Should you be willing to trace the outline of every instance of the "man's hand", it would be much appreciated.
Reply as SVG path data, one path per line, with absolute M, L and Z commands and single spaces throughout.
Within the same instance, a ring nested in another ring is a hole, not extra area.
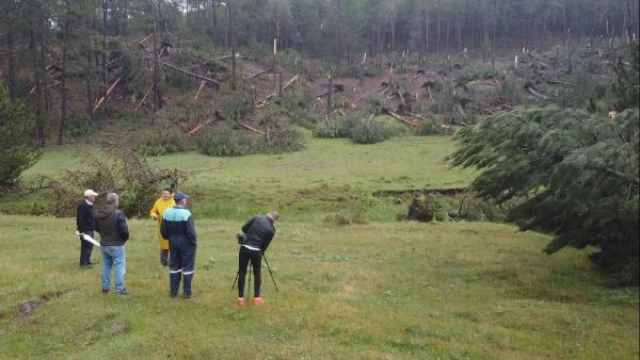
M 156 220 L 158 219 L 158 215 L 154 213 L 152 216 L 153 219 Z

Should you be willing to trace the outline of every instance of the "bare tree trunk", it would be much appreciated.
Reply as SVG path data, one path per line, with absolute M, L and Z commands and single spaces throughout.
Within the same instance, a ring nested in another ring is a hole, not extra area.
M 124 1 L 123 16 L 124 21 L 123 28 L 123 32 L 125 36 L 128 36 L 129 34 L 129 28 L 128 24 L 129 20 L 129 1 Z
M 569 28 L 566 35 L 567 37 L 568 57 L 568 67 L 567 74 L 570 74 L 572 71 L 572 51 L 573 53 L 572 44 L 571 33 L 571 29 Z
M 14 38 L 13 29 L 9 27 L 7 35 L 7 43 L 8 71 L 8 87 L 10 99 L 12 102 L 15 101 L 17 95 L 16 92 L 16 86 L 15 63 L 13 51 L 14 47 L 13 36 Z
M 232 56 L 231 61 L 231 80 L 232 90 L 236 90 L 237 86 L 236 79 L 236 36 L 234 26 L 234 17 L 231 3 L 227 3 L 228 14 L 229 18 L 229 27 L 231 46 L 231 52 Z
M 43 97 L 42 82 L 36 80 L 36 94 L 35 107 L 36 129 L 36 133 L 40 147 L 45 145 L 44 136 L 44 128 L 42 110 Z M 33 66 L 36 77 L 38 79 L 42 78 L 42 67 L 40 67 L 40 63 L 36 46 L 36 36 L 34 32 L 34 25 L 31 21 L 30 38 L 30 48 Z
M 441 21 L 440 10 L 440 1 L 438 1 L 437 8 L 437 20 L 436 39 L 436 54 L 439 54 L 440 48 L 440 32 L 441 28 L 440 25 Z
M 491 61 L 492 67 L 496 68 L 495 67 L 495 62 L 496 42 L 497 25 L 498 21 L 498 0 L 495 0 L 494 14 L 493 41 L 491 53 Z
M 92 92 L 91 81 L 94 77 L 94 73 L 92 57 L 93 50 L 92 49 L 92 45 L 93 45 L 91 36 L 86 36 L 87 44 L 86 53 L 87 61 L 85 74 L 87 101 L 87 111 L 90 118 L 93 123 L 94 118 L 93 109 L 93 96 Z M 91 24 L 89 19 L 87 19 L 86 24 L 86 32 L 89 33 L 91 28 Z M 86 0 L 82 2 L 86 5 Z
M 425 25 L 426 21 L 425 19 L 426 15 L 424 10 L 421 10 L 420 22 L 419 26 L 420 26 L 418 34 L 419 40 L 418 39 L 419 49 L 419 65 L 422 66 L 424 61 L 425 55 Z
M 61 86 L 61 115 L 58 128 L 58 137 L 57 141 L 58 145 L 63 145 L 65 123 L 66 123 L 67 112 L 66 93 L 67 93 L 66 89 L 67 75 L 66 71 L 67 53 L 67 44 L 69 28 L 69 5 L 68 0 L 64 0 L 64 9 L 65 17 L 63 30 L 62 37 L 62 63 Z
M 327 112 L 328 114 L 331 110 L 332 103 L 333 83 L 333 67 L 330 68 L 329 81 L 329 85 L 327 101 Z
M 630 38 L 631 26 L 626 27 L 630 22 L 629 23 L 630 9 L 630 5 L 628 0 L 624 0 L 623 18 L 622 29 L 623 35 L 622 33 L 623 38 L 627 44 L 629 44 L 631 39 Z
M 376 50 L 378 59 L 378 65 L 381 69 L 382 67 L 382 49 L 381 20 L 380 16 L 379 15 L 377 20 L 376 38 L 376 42 L 377 46 Z
M 41 146 L 45 146 L 45 137 L 44 120 L 49 117 L 51 106 L 51 98 L 49 90 L 49 84 L 48 77 L 47 73 L 43 71 L 45 69 L 47 60 L 47 46 L 46 37 L 48 33 L 49 25 L 46 20 L 42 19 L 41 24 L 42 28 L 41 33 L 40 60 L 40 68 L 43 72 L 42 77 L 42 90 L 44 97 L 44 115 L 41 120 L 39 124 L 40 129 L 39 130 L 41 141 Z
M 426 23 L 425 42 L 425 62 L 427 57 L 430 49 L 430 31 L 429 18 L 429 14 L 427 10 L 426 17 Z
M 107 26 L 107 11 L 108 9 L 107 0 L 102 0 L 103 24 L 102 23 L 103 28 L 102 39 L 102 75 L 103 87 L 101 90 L 102 95 L 106 98 L 106 92 L 108 88 L 108 68 L 107 61 L 108 63 L 107 54 L 106 38 Z
M 217 19 L 217 5 L 216 0 L 211 0 L 212 14 L 212 24 L 213 28 L 212 33 L 212 39 L 215 46 L 219 46 L 219 37 Z
M 448 18 L 445 22 L 445 32 L 446 30 L 445 37 L 445 52 L 448 54 L 450 51 L 450 41 L 449 43 L 450 37 L 450 26 L 449 28 L 450 22 Z
M 153 58 L 154 62 L 153 73 L 153 113 L 151 121 L 152 125 L 154 124 L 155 120 L 155 112 L 162 108 L 162 101 L 159 86 L 159 56 L 157 44 L 156 34 L 158 30 L 158 9 L 159 5 L 158 0 L 154 0 L 155 4 L 153 4 L 154 8 L 154 20 L 153 27 L 154 25 L 153 36 Z
M 229 44 L 228 45 L 229 39 L 229 30 L 228 15 L 229 11 L 228 7 L 229 5 L 227 4 L 225 8 L 225 14 L 224 18 L 225 28 L 225 37 L 224 46 L 225 50 L 228 48 Z
M 393 18 L 392 18 L 390 22 L 391 30 L 391 49 L 392 53 L 396 49 L 395 42 L 395 22 Z

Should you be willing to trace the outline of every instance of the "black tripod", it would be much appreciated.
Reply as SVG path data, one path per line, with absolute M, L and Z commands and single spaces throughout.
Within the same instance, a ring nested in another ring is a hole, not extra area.
M 263 252 L 262 255 L 269 271 L 270 277 L 271 277 L 275 287 L 276 291 L 279 291 L 267 259 L 265 254 Z M 231 291 L 233 291 L 234 290 L 239 278 L 239 270 L 236 275 L 236 277 L 232 285 L 232 287 Z M 249 284 L 248 288 L 251 289 L 250 285 L 251 283 L 251 270 L 249 273 Z M 252 265 L 252 261 L 249 261 L 248 266 L 249 268 L 249 265 Z

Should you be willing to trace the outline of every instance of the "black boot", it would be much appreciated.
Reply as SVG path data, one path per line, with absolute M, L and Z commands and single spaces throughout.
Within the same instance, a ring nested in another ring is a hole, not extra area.
M 163 250 L 165 249 L 161 250 L 160 259 L 162 266 L 168 266 L 169 250 Z

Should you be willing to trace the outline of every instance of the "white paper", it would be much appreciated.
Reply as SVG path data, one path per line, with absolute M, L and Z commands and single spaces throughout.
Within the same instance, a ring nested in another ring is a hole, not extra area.
M 86 234 L 82 234 L 82 236 L 83 240 L 87 241 L 91 243 L 96 246 L 100 247 L 101 246 L 99 242 L 94 239 L 90 236 Z M 76 230 L 76 235 L 80 235 L 81 234 L 77 231 Z

